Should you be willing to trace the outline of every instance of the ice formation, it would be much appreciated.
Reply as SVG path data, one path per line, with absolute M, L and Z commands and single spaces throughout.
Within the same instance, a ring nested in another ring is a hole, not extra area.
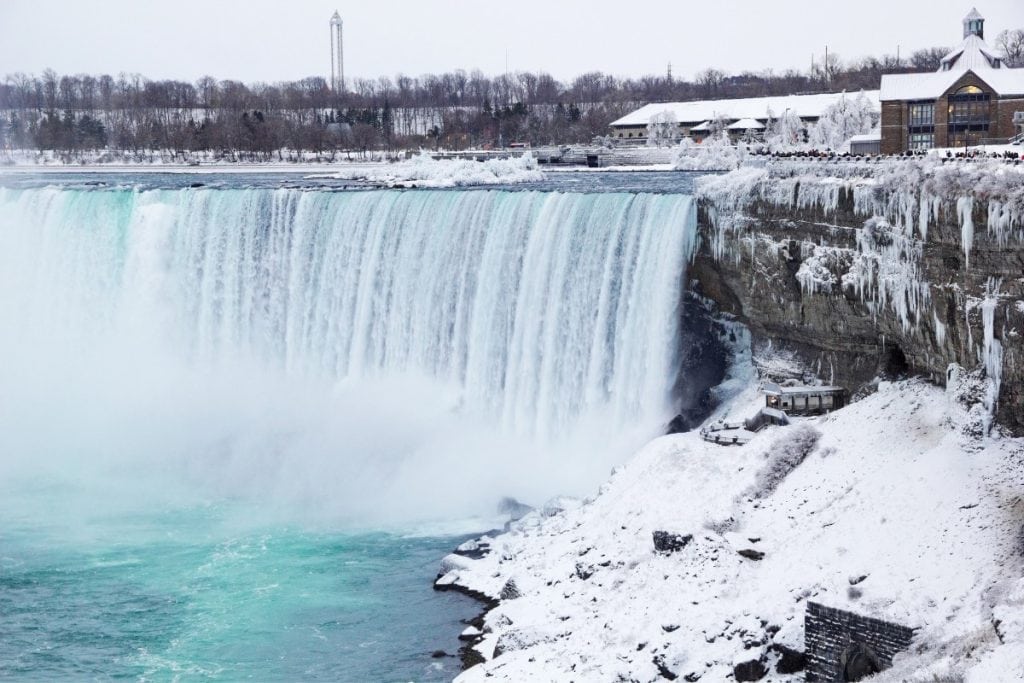
M 324 176 L 313 176 L 367 181 L 393 187 L 407 186 L 440 188 L 460 186 L 506 184 L 542 181 L 545 176 L 538 168 L 536 160 L 529 151 L 519 157 L 504 159 L 489 159 L 482 162 L 464 159 L 435 160 L 425 151 L 408 161 L 384 166 L 347 169 Z
M 744 233 L 755 223 L 744 214 L 759 204 L 789 209 L 812 210 L 822 213 L 825 220 L 839 212 L 845 199 L 854 215 L 865 220 L 862 228 L 857 230 L 855 253 L 840 259 L 823 245 L 803 249 L 808 258 L 796 275 L 806 293 L 828 293 L 835 276 L 873 308 L 887 307 L 897 314 L 905 330 L 918 324 L 931 295 L 920 268 L 920 258 L 931 227 L 944 215 L 957 217 L 961 244 L 968 269 L 975 236 L 974 215 L 976 200 L 988 202 L 987 230 L 1002 247 L 1012 240 L 1024 240 L 1024 174 L 1020 168 L 994 161 L 945 161 L 937 157 L 878 162 L 773 160 L 764 167 L 744 167 L 727 174 L 697 179 L 697 195 L 708 206 L 707 213 L 712 228 L 710 239 L 714 258 L 740 258 L 739 246 L 748 242 Z M 845 272 L 836 269 L 849 265 Z

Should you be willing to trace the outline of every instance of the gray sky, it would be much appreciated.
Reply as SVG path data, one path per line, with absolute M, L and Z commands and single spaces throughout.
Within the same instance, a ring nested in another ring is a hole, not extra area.
M 961 36 L 960 20 L 972 6 L 962 0 L 714 0 L 700 3 L 677 0 L 617 1 L 603 0 L 513 0 L 506 2 L 471 0 L 394 0 L 390 1 L 294 0 L 287 2 L 268 0 L 0 0 L 0 75 L 17 71 L 38 73 L 48 66 L 61 73 L 99 73 L 138 72 L 148 77 L 193 80 L 202 75 L 251 81 L 277 81 L 330 73 L 328 19 L 337 7 L 345 22 L 346 78 L 478 68 L 491 75 L 505 71 L 506 51 L 510 70 L 546 70 L 562 80 L 592 69 L 629 77 L 664 72 L 670 60 L 677 77 L 691 77 L 702 68 L 715 67 L 726 71 L 808 69 L 813 53 L 820 60 L 826 44 L 843 59 L 894 52 L 899 44 L 902 56 L 919 47 L 956 44 Z M 1004 28 L 1024 27 L 1024 0 L 979 0 L 978 9 L 986 18 L 986 37 L 991 41 Z

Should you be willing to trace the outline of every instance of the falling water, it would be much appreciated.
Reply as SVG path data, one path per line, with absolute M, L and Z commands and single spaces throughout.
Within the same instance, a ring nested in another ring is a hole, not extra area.
M 669 391 L 675 380 L 679 292 L 694 241 L 694 207 L 685 195 L 481 191 L 341 192 L 256 189 L 0 189 L 0 614 L 0 675 L 45 680 L 113 677 L 215 679 L 448 680 L 457 671 L 458 659 L 432 659 L 433 649 L 457 647 L 456 635 L 475 608 L 429 591 L 437 559 L 456 542 L 447 523 L 493 512 L 498 496 L 513 495 L 535 504 L 556 493 L 589 494 L 614 464 L 659 431 L 670 414 Z M 476 517 L 469 525 L 479 532 L 497 521 Z

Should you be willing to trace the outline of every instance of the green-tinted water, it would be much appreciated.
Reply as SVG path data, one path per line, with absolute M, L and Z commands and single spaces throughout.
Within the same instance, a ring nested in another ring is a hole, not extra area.
M 0 676 L 34 680 L 107 679 L 406 681 L 448 680 L 460 669 L 457 658 L 432 659 L 434 649 L 457 652 L 461 618 L 470 618 L 480 607 L 465 597 L 429 590 L 440 557 L 462 539 L 350 533 L 271 526 L 238 525 L 239 510 L 214 506 L 66 523 L 37 524 L 23 517 L 0 532 Z M 5 504 L 4 519 L 18 518 Z

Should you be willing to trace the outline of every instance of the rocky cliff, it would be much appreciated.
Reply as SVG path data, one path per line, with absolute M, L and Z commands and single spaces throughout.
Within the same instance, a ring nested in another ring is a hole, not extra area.
M 875 377 L 920 373 L 943 385 L 952 373 L 968 372 L 975 378 L 977 429 L 988 430 L 993 419 L 1013 434 L 1024 434 L 1024 178 L 1021 167 L 996 162 L 978 163 L 910 160 L 883 164 L 792 162 L 701 179 L 698 183 L 700 247 L 689 273 L 699 291 L 749 327 L 755 344 L 792 351 L 820 377 L 857 391 L 868 388 Z

